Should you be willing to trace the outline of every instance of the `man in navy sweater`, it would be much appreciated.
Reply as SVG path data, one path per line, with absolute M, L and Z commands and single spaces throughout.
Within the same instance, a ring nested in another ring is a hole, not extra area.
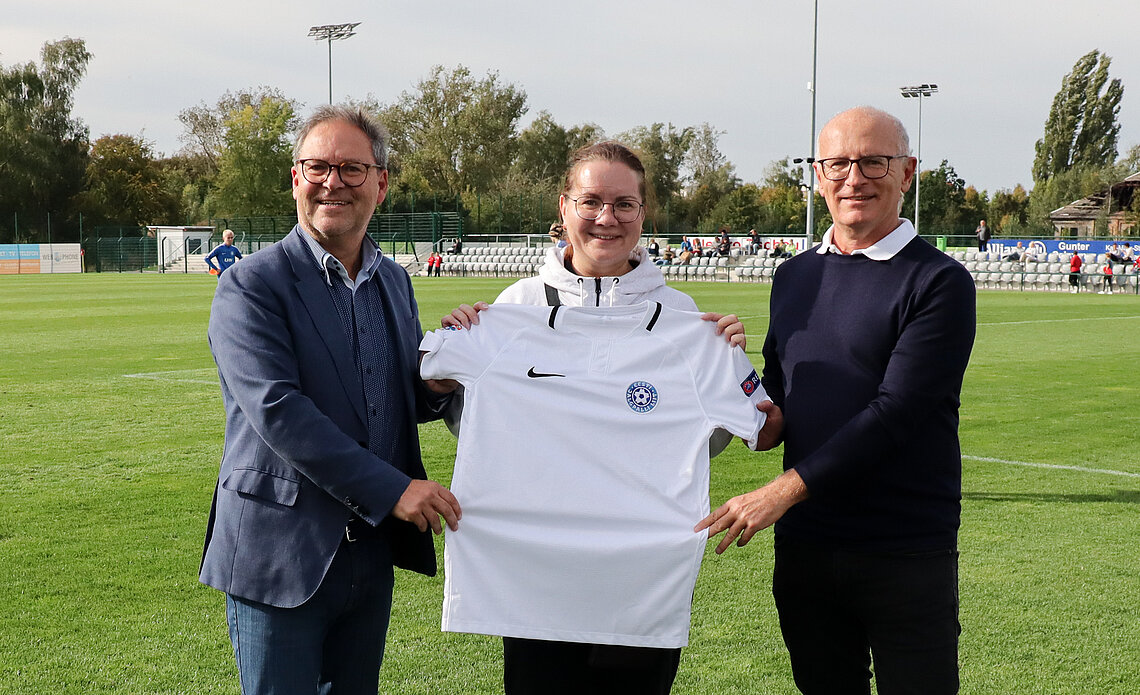
M 729 500 L 698 525 L 712 536 L 727 530 L 716 552 L 747 543 L 756 532 L 776 523 L 773 591 L 797 686 L 804 693 L 870 693 L 871 661 L 879 695 L 958 692 L 957 531 L 960 523 L 961 459 L 957 429 L 960 389 L 975 335 L 975 301 L 973 279 L 961 265 L 917 236 L 910 221 L 898 217 L 902 194 L 910 187 L 916 167 L 902 123 L 882 111 L 862 106 L 836 115 L 820 132 L 815 174 L 834 221 L 819 246 L 782 264 L 774 278 L 769 329 L 764 348 L 763 386 L 784 413 L 784 473 L 762 488 Z

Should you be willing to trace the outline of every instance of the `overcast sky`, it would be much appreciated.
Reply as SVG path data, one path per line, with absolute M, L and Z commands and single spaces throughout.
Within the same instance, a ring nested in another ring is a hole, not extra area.
M 310 109 L 328 99 L 328 46 L 306 36 L 310 25 L 360 22 L 356 36 L 332 45 L 334 99 L 374 97 L 388 103 L 427 75 L 432 65 L 467 65 L 477 76 L 492 70 L 527 93 L 529 110 L 522 125 L 545 109 L 564 127 L 593 121 L 611 135 L 653 121 L 692 126 L 706 121 L 722 132 L 721 149 L 745 181 L 758 181 L 771 160 L 810 153 L 812 2 L 763 0 L 541 3 L 452 1 L 317 3 L 292 0 L 44 0 L 20 3 L 4 0 L 0 34 L 0 65 L 38 60 L 41 44 L 67 36 L 84 39 L 94 58 L 76 96 L 76 114 L 90 126 L 92 138 L 115 133 L 142 135 L 166 155 L 180 149 L 178 111 L 204 102 L 212 105 L 224 91 L 272 85 Z M 1120 151 L 1140 142 L 1140 2 L 1125 0 L 1053 4 L 1032 0 L 962 0 L 958 2 L 863 0 L 858 3 L 819 0 L 817 129 L 836 111 L 858 104 L 871 104 L 900 116 L 917 144 L 918 100 L 900 97 L 899 86 L 935 82 L 942 91 L 923 102 L 921 146 L 924 169 L 947 159 L 968 183 L 991 192 L 1031 183 L 1032 152 L 1062 78 L 1081 55 L 1098 48 L 1112 57 L 1111 75 L 1123 81 Z

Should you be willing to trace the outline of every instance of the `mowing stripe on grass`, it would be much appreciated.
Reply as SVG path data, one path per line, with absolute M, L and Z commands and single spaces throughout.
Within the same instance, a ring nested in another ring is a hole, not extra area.
M 1006 460 L 997 458 L 963 455 L 961 458 L 976 461 L 1000 463 L 1011 465 L 1050 469 L 1068 470 L 1080 472 L 1105 474 L 1129 477 L 1140 478 L 1140 473 L 1136 473 L 1106 469 L 1100 469 L 1066 465 L 1051 464 Z
M 192 369 L 130 374 L 123 375 L 124 378 L 134 378 L 185 383 L 194 383 L 212 385 L 216 386 L 218 382 L 215 369 L 203 368 L 205 369 Z

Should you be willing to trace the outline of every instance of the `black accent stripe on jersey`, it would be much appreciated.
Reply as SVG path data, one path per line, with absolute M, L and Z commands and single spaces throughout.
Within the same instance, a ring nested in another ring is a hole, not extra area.
M 662 305 L 659 301 L 656 304 L 656 309 L 649 323 L 647 324 L 646 328 L 647 332 L 652 330 L 660 315 L 662 310 Z
M 548 306 L 556 307 L 561 305 L 557 289 L 545 283 L 545 294 Z
M 555 322 L 556 316 L 561 305 L 557 305 L 552 308 L 549 318 L 548 324 L 551 329 L 555 329 Z

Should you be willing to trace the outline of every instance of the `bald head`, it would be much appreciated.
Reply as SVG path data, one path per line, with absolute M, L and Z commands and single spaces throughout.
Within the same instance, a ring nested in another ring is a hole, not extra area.
M 878 124 L 885 128 L 889 128 L 892 132 L 891 138 L 895 145 L 893 149 L 889 154 L 910 155 L 909 137 L 904 126 L 900 120 L 891 114 L 879 109 L 869 106 L 858 106 L 839 113 L 826 123 L 820 132 L 819 141 L 821 154 L 824 137 L 830 130 L 845 129 L 857 124 L 862 125 L 873 123 Z M 828 155 L 820 154 L 821 159 Z

